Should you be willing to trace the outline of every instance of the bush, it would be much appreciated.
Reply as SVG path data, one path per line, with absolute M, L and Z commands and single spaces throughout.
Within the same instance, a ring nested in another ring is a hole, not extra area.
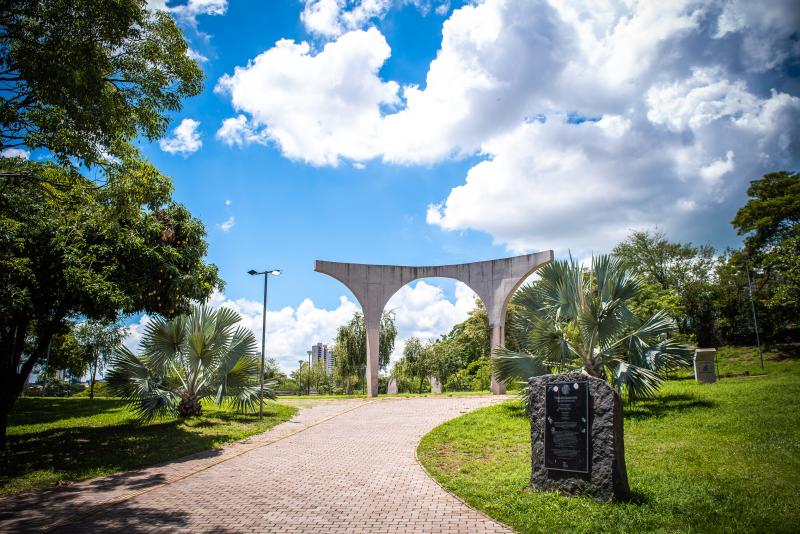
M 96 381 L 94 388 L 94 397 L 113 397 L 113 394 L 109 390 L 105 382 L 103 381 Z M 74 395 L 77 397 L 89 397 L 91 388 L 87 386 L 86 388 L 79 392 Z
M 66 381 L 58 379 L 55 379 L 48 381 L 47 385 L 42 392 L 43 396 L 54 397 L 69 397 L 84 390 L 86 386 L 80 383 L 70 383 Z
M 450 375 L 445 384 L 445 391 L 480 391 L 489 390 L 491 383 L 491 368 L 490 359 L 481 357 L 472 362 L 466 367 Z

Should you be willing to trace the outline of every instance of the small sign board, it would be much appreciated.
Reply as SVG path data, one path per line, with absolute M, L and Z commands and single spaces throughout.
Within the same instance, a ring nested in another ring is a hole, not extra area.
M 589 473 L 589 426 L 588 383 L 580 381 L 574 382 L 551 382 L 546 384 L 545 407 L 545 468 L 549 469 L 585 473 Z
M 717 381 L 716 356 L 716 349 L 712 348 L 700 348 L 695 350 L 694 362 L 695 378 L 697 383 L 713 383 Z

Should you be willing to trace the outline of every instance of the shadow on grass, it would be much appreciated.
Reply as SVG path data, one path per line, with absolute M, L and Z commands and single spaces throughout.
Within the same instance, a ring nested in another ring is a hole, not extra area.
M 640 491 L 636 490 L 631 490 L 628 499 L 624 502 L 629 504 L 640 505 L 644 505 L 650 503 L 650 497 L 646 494 Z
M 517 402 L 513 402 L 505 403 L 500 405 L 500 409 L 502 409 L 507 417 L 514 418 L 530 419 L 530 412 L 526 408 L 522 401 L 521 397 L 517 399 Z
M 684 394 L 672 394 L 670 395 L 663 395 L 651 400 L 642 401 L 635 404 L 628 404 L 624 406 L 624 418 L 629 419 L 638 420 L 664 416 L 673 413 L 679 413 L 699 408 L 713 408 L 717 403 L 690 395 Z
M 788 344 L 777 344 L 770 348 L 777 349 L 777 354 L 769 356 L 766 358 L 773 361 L 779 361 L 800 359 L 800 344 L 794 343 Z
M 85 426 L 51 429 L 39 432 L 9 436 L 9 449 L 3 456 L 0 465 L 0 486 L 4 486 L 15 478 L 37 470 L 52 471 L 67 480 L 82 478 L 98 473 L 132 469 L 203 451 L 212 456 L 220 452 L 211 448 L 219 441 L 235 439 L 235 431 L 206 434 L 192 432 L 192 426 L 214 426 L 206 421 L 200 421 L 188 427 L 179 420 L 171 420 L 159 423 L 143 425 L 134 422 L 104 427 Z M 231 419 L 225 414 L 212 414 L 222 420 Z
M 119 410 L 125 406 L 125 402 L 119 399 L 103 398 L 98 398 L 91 400 L 84 398 L 49 398 L 21 397 L 17 401 L 9 417 L 9 426 L 22 425 L 31 425 L 51 423 L 61 420 L 67 417 L 71 418 L 90 417 Z

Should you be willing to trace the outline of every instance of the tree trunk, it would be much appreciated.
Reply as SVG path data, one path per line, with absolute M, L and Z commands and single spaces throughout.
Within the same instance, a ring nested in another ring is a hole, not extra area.
M 6 451 L 7 447 L 7 438 L 6 434 L 7 432 L 7 428 L 8 412 L 4 409 L 0 415 L 0 453 Z
M 89 397 L 92 401 L 94 397 L 94 390 L 96 375 L 98 360 L 98 354 L 96 353 L 94 362 L 93 367 L 90 385 L 90 392 Z
M 182 398 L 178 406 L 178 412 L 181 417 L 190 417 L 202 415 L 202 409 L 200 401 L 194 396 L 191 396 Z

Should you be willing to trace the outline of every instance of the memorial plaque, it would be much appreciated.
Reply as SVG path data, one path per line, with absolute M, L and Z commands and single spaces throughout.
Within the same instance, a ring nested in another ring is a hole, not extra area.
M 585 473 L 589 473 L 589 427 L 588 384 L 583 380 L 573 382 L 551 382 L 546 384 L 545 405 L 545 433 L 544 448 L 546 469 Z

